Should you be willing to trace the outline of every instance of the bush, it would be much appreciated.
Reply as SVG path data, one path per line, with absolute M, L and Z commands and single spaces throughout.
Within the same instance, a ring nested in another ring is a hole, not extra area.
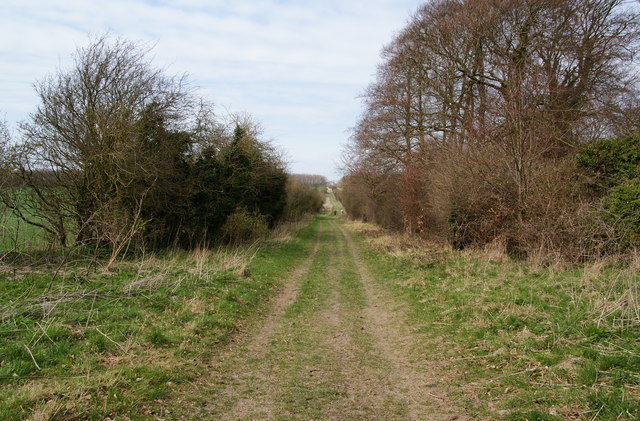
M 360 219 L 366 222 L 374 223 L 390 229 L 403 229 L 403 216 L 399 207 L 399 194 L 402 190 L 400 174 L 386 174 L 382 175 L 367 171 L 362 171 L 343 178 L 340 185 L 338 198 L 346 209 L 347 215 L 353 219 Z
M 640 177 L 640 132 L 636 132 L 624 138 L 605 139 L 590 143 L 584 146 L 578 151 L 577 158 L 577 166 L 584 169 L 595 179 L 596 187 L 605 188 L 609 188 L 619 184 L 626 180 Z
M 607 237 L 614 240 L 609 240 L 610 249 L 617 252 L 640 245 L 640 132 L 635 132 L 626 137 L 600 140 L 586 145 L 579 150 L 577 156 L 577 164 L 591 177 L 589 186 L 597 197 L 601 198 L 600 208 L 593 219 L 600 222 L 600 237 Z
M 295 221 L 300 219 L 306 214 L 310 214 L 319 212 L 323 205 L 324 201 L 324 195 L 315 188 L 308 184 L 301 182 L 295 178 L 290 178 L 287 183 L 286 190 L 287 194 L 284 214 L 286 219 L 290 221 Z
M 266 217 L 256 212 L 250 212 L 245 208 L 237 208 L 235 212 L 228 217 L 226 222 L 221 229 L 226 241 L 236 245 L 250 242 L 262 238 L 266 237 L 269 231 Z
M 604 207 L 612 221 L 612 223 L 621 236 L 626 246 L 640 246 L 640 178 L 635 178 L 611 189 L 608 195 L 603 198 Z

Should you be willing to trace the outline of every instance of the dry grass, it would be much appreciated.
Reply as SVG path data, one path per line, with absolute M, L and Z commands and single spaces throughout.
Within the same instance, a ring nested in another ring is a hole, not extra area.
M 505 236 L 498 236 L 491 242 L 487 244 L 483 247 L 481 251 L 476 251 L 485 259 L 491 261 L 504 262 L 508 260 L 507 249 L 507 240 Z
M 308 225 L 312 218 L 312 215 L 306 215 L 305 217 L 297 221 L 291 222 L 286 222 L 282 223 L 277 226 L 272 230 L 268 241 L 271 243 L 285 243 L 291 241 L 295 236 L 295 234 Z
M 378 233 L 379 228 L 371 224 L 350 223 L 348 228 L 358 233 L 376 253 L 371 255 L 371 265 L 378 265 L 379 277 L 395 287 L 411 302 L 416 312 L 417 331 L 436 337 L 441 346 L 436 355 L 451 362 L 462 375 L 458 380 L 463 386 L 460 398 L 486 402 L 487 414 L 480 419 L 502 419 L 508 415 L 516 419 L 638 419 L 640 404 L 637 333 L 640 326 L 640 297 L 638 293 L 640 254 L 600 260 L 579 266 L 567 264 L 562 256 L 534 255 L 527 261 L 508 258 L 504 240 L 499 240 L 481 249 L 452 250 L 440 244 L 388 232 Z
M 183 271 L 204 280 L 209 280 L 223 273 L 240 276 L 246 275 L 248 266 L 254 258 L 259 247 L 258 242 L 248 246 L 231 248 L 227 247 L 220 247 L 215 249 L 199 248 L 186 252 L 176 251 L 163 255 L 148 255 L 138 261 L 135 271 L 138 276 L 130 283 L 130 288 L 171 286 L 180 282 L 180 277 L 176 278 L 175 274 Z M 129 264 L 125 262 L 115 268 L 124 270 L 128 268 Z
M 601 259 L 585 265 L 582 269 L 579 287 L 574 288 L 571 292 L 574 303 L 587 302 L 594 321 L 598 326 L 610 324 L 617 328 L 624 328 L 632 326 L 640 326 L 640 296 L 638 290 L 638 285 L 640 281 L 640 253 L 636 252 L 626 258 L 626 262 L 621 269 L 621 259 Z
M 148 366 L 170 372 L 179 368 L 171 350 L 158 349 L 136 346 L 128 354 L 110 358 L 103 361 L 104 370 L 87 374 L 58 379 L 44 379 L 39 382 L 31 382 L 14 389 L 14 398 L 37 402 L 28 419 L 30 421 L 41 421 L 54 419 L 59 414 L 82 414 L 84 408 L 96 407 L 96 402 L 103 402 L 105 410 L 109 406 L 107 402 L 125 398 L 121 393 L 126 393 L 125 389 L 113 395 L 107 395 L 107 391 L 121 389 L 123 380 L 122 372 L 128 369 L 133 370 L 137 367 Z M 165 411 L 162 400 L 158 400 L 154 403 L 160 411 Z M 114 419 L 123 420 L 132 419 L 120 412 Z M 139 382 L 148 380 L 140 377 Z
M 50 271 L 58 267 L 59 260 L 36 261 L 23 259 L 0 275 L 8 280 L 0 295 L 0 420 L 89 419 L 166 419 L 170 400 L 175 387 L 190 382 L 207 369 L 211 353 L 227 341 L 247 317 L 255 313 L 279 284 L 281 275 L 303 258 L 308 247 L 301 247 L 301 241 L 311 242 L 313 231 L 310 227 L 289 243 L 270 245 L 268 240 L 256 245 L 231 248 L 176 250 L 119 260 L 107 271 L 102 270 L 103 261 L 95 261 L 83 254 L 64 261 L 57 276 L 52 277 Z M 301 226 L 296 224 L 280 231 L 287 236 Z M 20 275 L 18 283 L 12 273 Z
M 248 267 L 250 263 L 255 257 L 259 247 L 255 244 L 248 247 L 229 250 L 230 249 L 219 249 L 215 251 L 211 257 L 214 265 L 213 269 L 219 272 L 230 272 L 238 276 L 246 276 L 248 272 Z
M 416 263 L 427 264 L 442 259 L 446 259 L 447 255 L 452 251 L 451 247 L 445 243 L 427 240 L 419 237 L 401 234 L 391 231 L 383 230 L 377 225 L 356 221 L 350 221 L 345 223 L 346 227 L 351 231 L 363 235 L 369 246 L 375 250 L 395 257 L 408 259 Z
M 421 238 L 383 230 L 377 225 L 356 221 L 350 221 L 346 225 L 351 231 L 362 234 L 370 247 L 377 251 L 397 258 L 406 259 L 421 265 L 437 262 L 446 263 L 448 275 L 461 281 L 456 287 L 462 290 L 472 288 L 477 292 L 478 301 L 482 300 L 483 290 L 499 287 L 496 283 L 505 283 L 511 280 L 487 276 L 492 269 L 492 263 L 498 262 L 509 272 L 518 276 L 524 276 L 524 271 L 543 272 L 550 278 L 562 276 L 572 269 L 561 254 L 549 254 L 548 250 L 540 250 L 540 253 L 534 253 L 524 262 L 513 261 L 507 256 L 506 238 L 500 237 L 480 249 L 467 249 L 461 252 L 455 252 L 447 244 L 425 240 Z M 580 284 L 570 283 L 570 293 L 575 304 L 586 301 L 596 323 L 601 326 L 606 320 L 613 321 L 615 327 L 624 327 L 632 325 L 640 325 L 640 299 L 638 284 L 640 280 L 640 252 L 636 252 L 628 256 L 596 260 L 583 266 Z M 474 262 L 474 269 L 469 271 L 469 260 Z M 625 261 L 624 269 L 620 269 L 620 261 Z M 464 257 L 464 260 L 456 259 L 456 256 Z

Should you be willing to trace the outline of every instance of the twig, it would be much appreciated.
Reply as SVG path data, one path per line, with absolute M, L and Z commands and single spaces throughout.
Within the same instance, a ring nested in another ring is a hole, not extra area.
M 111 342 L 118 346 L 124 353 L 128 353 L 127 352 L 120 344 L 113 340 L 100 330 L 99 328 L 95 327 L 96 331 L 102 335 Z
M 86 327 L 88 327 L 91 317 L 94 307 L 96 299 L 96 298 L 95 294 L 92 301 L 91 307 L 88 314 L 87 319 L 85 326 Z
M 90 293 L 73 293 L 71 294 L 67 294 L 56 296 L 41 296 L 36 298 L 30 299 L 30 301 L 45 302 L 55 301 L 58 302 L 63 302 L 68 301 L 72 299 L 86 299 L 90 298 L 95 299 L 120 298 L 123 296 L 118 296 L 106 294 Z M 125 293 L 124 296 L 131 295 Z
M 31 331 L 33 329 L 29 329 L 25 328 L 24 329 L 20 329 L 10 330 L 0 331 L 0 335 L 5 334 L 21 332 L 27 331 Z
M 485 359 L 491 356 L 490 354 L 486 355 L 480 355 L 463 357 L 451 358 L 447 361 L 455 361 L 472 360 L 484 358 Z
M 563 384 L 545 383 L 541 383 L 531 382 L 527 384 L 529 384 L 539 386 L 561 387 L 566 388 L 580 388 L 583 387 L 579 385 L 567 384 Z
M 604 405 L 602 405 L 594 416 L 591 420 L 591 421 L 595 421 L 604 408 Z
M 443 400 L 445 400 L 448 398 L 441 396 L 440 396 L 427 392 L 427 396 L 428 395 L 435 398 Z
M 64 256 L 50 280 L 48 287 L 46 291 L 47 293 L 51 291 L 53 287 L 53 285 L 60 272 L 62 268 L 65 264 L 70 255 L 71 251 L 70 247 L 66 252 Z
M 614 347 L 622 350 L 634 356 L 638 356 L 639 354 L 636 353 L 621 346 L 608 341 L 606 341 L 604 342 Z
M 23 344 L 25 348 L 31 357 L 32 360 L 38 370 L 41 370 L 41 368 L 36 361 L 31 351 L 26 344 Z
M 85 378 L 89 377 L 87 375 L 73 376 L 19 376 L 15 375 L 17 376 L 0 376 L 0 380 L 11 380 L 34 379 L 70 379 Z
M 40 329 L 43 333 L 43 335 L 47 337 L 54 345 L 55 343 L 52 339 L 47 333 L 46 331 L 39 322 L 36 321 L 36 324 Z M 39 339 L 35 342 L 37 343 L 40 339 L 43 336 L 41 335 Z
M 537 371 L 539 368 L 537 367 L 533 367 L 522 371 L 507 374 L 495 377 L 487 381 L 486 384 L 489 384 L 501 379 L 513 376 L 515 376 L 531 372 Z M 471 385 L 478 384 L 478 382 L 472 382 L 468 384 Z

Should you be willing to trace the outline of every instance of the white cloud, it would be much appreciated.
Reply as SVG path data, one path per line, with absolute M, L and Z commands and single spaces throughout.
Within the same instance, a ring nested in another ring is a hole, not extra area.
M 187 73 L 208 99 L 236 111 L 247 111 L 263 122 L 267 136 L 275 138 L 292 159 L 291 169 L 298 172 L 318 172 L 336 179 L 334 161 L 340 156 L 340 148 L 347 136 L 346 129 L 354 123 L 360 107 L 357 97 L 372 79 L 382 46 L 391 40 L 392 34 L 403 27 L 410 14 L 422 2 L 418 0 L 256 0 L 250 1 L 194 0 L 4 0 L 0 10 L 0 25 L 3 29 L 0 46 L 3 71 L 0 77 L 0 115 L 5 113 L 10 122 L 25 118 L 38 103 L 31 85 L 60 66 L 67 66 L 76 47 L 86 44 L 88 34 L 98 34 L 108 30 L 116 36 L 156 43 L 154 64 L 168 68 L 169 73 Z

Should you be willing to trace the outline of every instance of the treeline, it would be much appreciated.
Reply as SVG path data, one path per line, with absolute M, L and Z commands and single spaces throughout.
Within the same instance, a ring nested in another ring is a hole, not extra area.
M 4 141 L 1 153 L 4 185 L 0 192 L 2 203 L 21 219 L 44 230 L 52 244 L 67 246 L 72 244 L 106 246 L 113 257 L 135 244 L 153 248 L 204 245 L 221 241 L 242 241 L 264 232 L 285 218 L 298 217 L 316 206 L 296 197 L 316 191 L 310 186 L 292 188 L 280 151 L 261 138 L 260 127 L 247 116 L 221 117 L 215 114 L 212 106 L 197 96 L 184 76 L 167 76 L 148 60 L 149 50 L 130 41 L 103 36 L 93 39 L 88 46 L 77 50 L 72 68 L 61 70 L 35 84 L 40 103 L 28 120 L 20 124 L 20 138 L 13 146 Z
M 329 184 L 329 182 L 326 177 L 320 175 L 304 174 L 292 174 L 292 178 L 301 183 L 312 187 L 319 188 L 323 187 Z
M 364 94 L 364 110 L 356 125 L 346 151 L 341 197 L 350 215 L 409 232 L 445 238 L 457 248 L 494 244 L 518 256 L 551 255 L 577 260 L 640 246 L 638 229 L 640 207 L 638 135 L 631 135 L 640 125 L 637 70 L 639 47 L 639 21 L 634 6 L 620 0 L 436 0 L 425 3 L 384 50 L 376 78 Z
M 325 177 L 320 175 L 300 174 L 290 174 L 287 186 L 287 200 L 285 210 L 285 218 L 289 220 L 300 220 L 304 215 L 319 212 L 323 205 L 325 200 L 324 188 L 328 185 L 328 181 Z

